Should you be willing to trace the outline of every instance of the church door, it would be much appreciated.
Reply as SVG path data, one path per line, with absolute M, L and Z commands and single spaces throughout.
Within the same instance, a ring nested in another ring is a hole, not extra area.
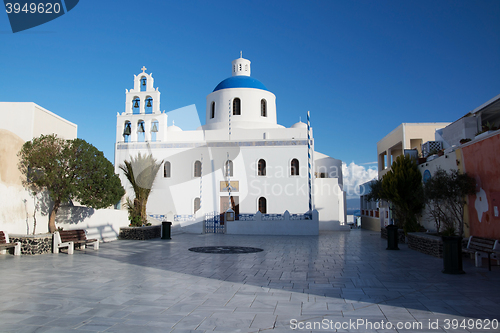
M 220 199 L 220 204 L 221 224 L 225 224 L 224 223 L 225 212 L 229 209 L 229 201 L 227 196 L 221 196 Z M 237 196 L 231 196 L 231 207 L 232 209 L 235 213 L 235 220 L 238 220 L 239 210 L 239 197 Z

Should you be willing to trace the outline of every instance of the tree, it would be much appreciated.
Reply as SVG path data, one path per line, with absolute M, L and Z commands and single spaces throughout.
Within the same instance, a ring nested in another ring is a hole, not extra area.
M 133 226 L 141 226 L 147 223 L 146 205 L 153 186 L 154 181 L 163 161 L 157 161 L 151 154 L 147 155 L 142 155 L 139 153 L 135 158 L 131 157 L 130 161 L 124 161 L 124 164 L 119 166 L 124 173 L 126 177 L 133 189 L 135 196 L 133 201 L 129 198 L 127 198 L 127 205 L 129 214 L 129 218 Z
M 55 221 L 56 215 L 61 204 L 70 200 L 77 200 L 82 204 L 95 209 L 105 208 L 118 202 L 125 192 L 118 177 L 114 172 L 112 164 L 104 157 L 103 153 L 92 145 L 81 139 L 65 140 L 53 135 L 43 135 L 25 143 L 19 153 L 19 169 L 26 177 L 22 184 L 34 193 L 38 193 L 46 189 L 54 203 L 49 219 L 49 232 L 56 231 Z
M 439 168 L 432 177 L 425 182 L 424 187 L 425 197 L 429 213 L 435 222 L 438 233 L 449 236 L 458 236 L 463 237 L 464 224 L 464 206 L 466 202 L 466 196 L 476 193 L 476 180 L 465 173 L 459 173 L 456 169 L 448 172 Z M 444 227 L 443 231 L 440 227 Z
M 419 230 L 418 218 L 424 207 L 424 200 L 421 174 L 416 163 L 410 156 L 400 155 L 391 166 L 391 170 L 382 177 L 382 179 L 375 181 L 371 186 L 371 192 L 368 198 L 372 200 L 384 200 L 390 203 L 396 220 L 396 224 L 404 229 L 405 233 Z

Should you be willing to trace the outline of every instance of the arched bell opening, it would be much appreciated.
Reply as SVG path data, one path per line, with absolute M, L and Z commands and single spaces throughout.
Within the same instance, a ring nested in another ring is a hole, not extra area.
M 159 131 L 159 123 L 156 119 L 152 121 L 151 126 L 151 141 L 153 142 L 158 141 L 157 138 L 157 134 Z
M 144 76 L 142 76 L 140 80 L 140 91 L 143 92 L 147 90 L 147 78 Z
M 145 142 L 145 123 L 143 120 L 139 120 L 137 125 L 137 141 L 140 142 Z
M 135 114 L 140 114 L 140 98 L 136 96 L 133 100 L 132 103 L 132 113 Z
M 123 132 L 124 142 L 130 142 L 131 130 L 131 123 L 130 121 L 126 121 L 124 124 L 124 130 Z
M 145 100 L 145 113 L 148 114 L 152 114 L 153 112 L 153 98 L 151 96 L 147 96 Z

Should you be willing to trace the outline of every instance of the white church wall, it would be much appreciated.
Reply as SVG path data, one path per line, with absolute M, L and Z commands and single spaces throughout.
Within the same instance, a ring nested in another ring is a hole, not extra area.
M 87 238 L 92 239 L 94 238 L 104 242 L 118 239 L 120 228 L 129 226 L 128 214 L 126 210 L 104 209 L 95 210 L 87 207 L 75 206 L 73 207 L 65 206 L 60 208 L 56 217 L 56 227 L 66 230 L 85 229 L 87 232 Z

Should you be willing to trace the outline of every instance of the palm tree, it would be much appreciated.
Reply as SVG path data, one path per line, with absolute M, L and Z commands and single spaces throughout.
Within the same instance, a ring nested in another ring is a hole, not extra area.
M 124 173 L 131 185 L 134 191 L 135 197 L 133 201 L 129 198 L 127 198 L 127 204 L 129 213 L 129 217 L 132 225 L 139 226 L 143 225 L 147 222 L 146 207 L 149 195 L 151 193 L 154 181 L 163 161 L 157 161 L 151 154 L 147 155 L 142 155 L 139 153 L 136 158 L 131 157 L 129 161 L 124 160 L 124 164 L 120 165 L 120 168 Z

